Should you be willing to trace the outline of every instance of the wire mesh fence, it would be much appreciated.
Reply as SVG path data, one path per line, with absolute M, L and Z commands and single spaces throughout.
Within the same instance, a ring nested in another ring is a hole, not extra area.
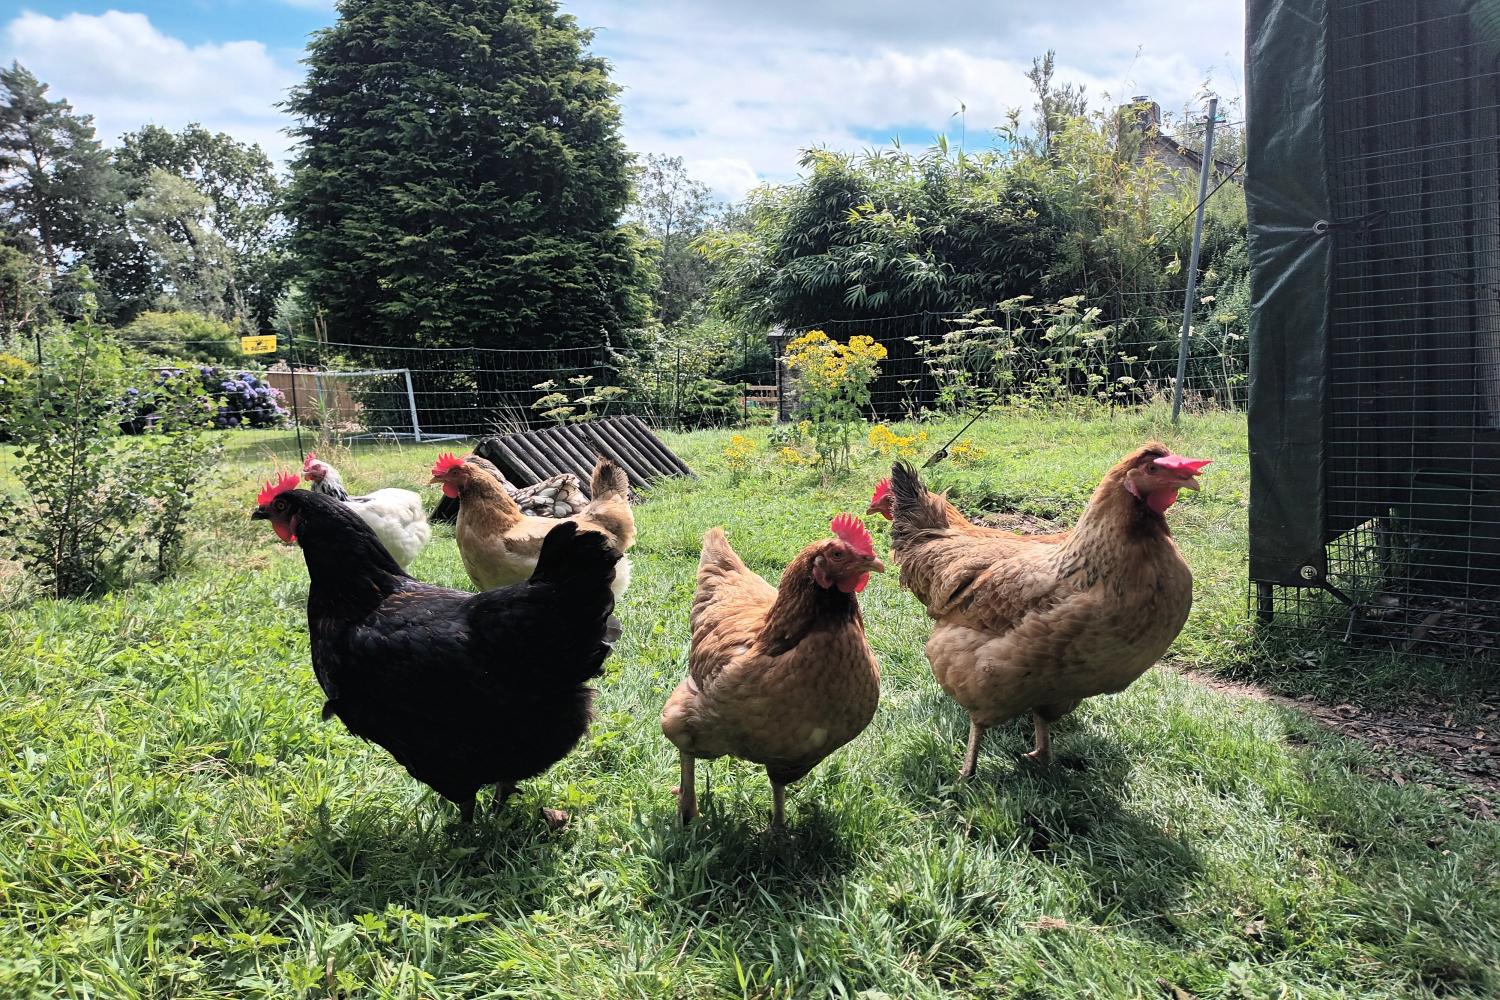
M 1450 0 L 1337 0 L 1329 5 L 1326 160 L 1331 211 L 1331 276 L 1328 282 L 1327 406 L 1322 446 L 1304 460 L 1322 464 L 1323 510 L 1304 513 L 1320 519 L 1326 553 L 1326 580 L 1314 564 L 1303 568 L 1307 588 L 1261 585 L 1259 595 L 1261 617 L 1295 628 L 1331 629 L 1350 642 L 1451 657 L 1494 656 L 1500 648 L 1500 180 L 1500 21 L 1484 13 L 1490 6 Z
M 261 440 L 263 447 L 292 456 L 311 440 L 337 439 L 340 443 L 453 441 L 608 415 L 638 416 L 657 429 L 766 423 L 798 415 L 796 377 L 781 357 L 785 348 L 801 331 L 773 331 L 771 367 L 760 369 L 751 337 L 719 364 L 738 364 L 738 379 L 730 384 L 708 376 L 694 346 L 667 343 L 630 351 L 600 345 L 542 350 L 376 346 L 287 337 L 262 374 L 221 363 L 203 365 L 210 388 L 236 399 L 270 388 L 285 416 L 280 435 Z M 837 340 L 866 334 L 886 347 L 888 355 L 871 390 L 870 419 L 916 419 L 935 413 L 966 412 L 1007 396 L 1092 398 L 1115 405 L 1136 405 L 1170 393 L 1175 375 L 1181 305 L 1160 294 L 1153 313 L 1139 303 L 1130 322 L 1101 323 L 1080 308 L 1022 323 L 983 313 L 929 313 L 861 319 L 832 319 L 816 326 Z M 1190 407 L 1243 407 L 1247 381 L 1244 337 L 1234 325 L 1209 322 L 1193 327 L 1186 392 Z
M 867 334 L 887 348 L 888 356 L 871 388 L 872 414 L 884 419 L 914 419 L 932 410 L 967 409 L 1006 396 L 1051 398 L 1060 396 L 1091 397 L 1116 405 L 1137 405 L 1170 395 L 1175 384 L 1182 315 L 1181 293 L 1134 292 L 1128 318 L 1111 322 L 1089 317 L 1082 307 L 1025 316 L 967 312 L 928 312 L 872 319 L 834 319 L 775 334 L 781 348 L 815 328 L 838 340 Z M 1242 318 L 1201 316 L 1191 328 L 1184 390 L 1187 408 L 1243 409 L 1248 397 L 1248 353 Z M 795 412 L 795 377 L 783 366 L 779 370 L 782 418 Z

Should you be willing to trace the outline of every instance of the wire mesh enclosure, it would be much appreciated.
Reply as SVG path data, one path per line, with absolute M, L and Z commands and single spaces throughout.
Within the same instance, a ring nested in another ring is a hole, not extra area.
M 529 350 L 373 346 L 294 338 L 297 378 L 273 370 L 272 377 L 305 427 L 324 423 L 342 435 L 434 440 L 505 433 L 614 415 L 638 417 L 656 426 L 716 426 L 748 419 L 751 410 L 775 406 L 772 372 L 741 371 L 745 382 L 704 384 L 701 362 L 678 352 L 617 350 L 606 343 L 591 346 Z M 360 371 L 338 370 L 356 358 Z
M 1500 642 L 1500 4 L 1485 0 L 1324 0 L 1279 4 L 1256 0 L 1249 5 L 1250 159 L 1249 183 L 1254 295 L 1251 436 L 1253 466 L 1252 565 L 1262 619 L 1300 627 L 1332 626 L 1348 641 L 1454 657 L 1495 654 Z
M 1181 290 L 1123 293 L 1130 304 L 1116 308 L 1122 317 L 1087 316 L 1089 303 L 1079 300 L 1069 308 L 1054 304 L 958 312 L 926 312 L 900 316 L 833 320 L 772 334 L 773 349 L 778 359 L 780 417 L 787 420 L 796 413 L 796 378 L 784 363 L 785 348 L 797 337 L 816 329 L 841 342 L 858 335 L 870 336 L 888 350 L 870 390 L 872 417 L 894 420 L 917 418 L 924 410 L 969 410 L 1000 394 L 1025 397 L 1090 396 L 1121 405 L 1134 405 L 1169 396 L 1174 382 L 1183 305 Z M 1184 388 L 1189 408 L 1243 409 L 1247 400 L 1247 346 L 1239 322 L 1224 322 L 1206 305 L 1200 307 L 1194 321 Z

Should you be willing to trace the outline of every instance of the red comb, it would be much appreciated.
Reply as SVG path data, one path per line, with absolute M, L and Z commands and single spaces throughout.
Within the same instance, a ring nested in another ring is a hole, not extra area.
M 1185 471 L 1191 474 L 1195 474 L 1213 461 L 1209 459 L 1193 459 L 1174 454 L 1170 454 L 1156 460 L 1156 464 L 1169 469 Z
M 452 453 L 443 453 L 436 461 L 430 474 L 434 477 L 438 477 L 443 475 L 455 468 L 462 466 L 464 462 Z
M 304 461 L 303 470 L 308 471 L 317 459 L 315 452 L 309 452 Z
M 290 472 L 279 472 L 277 480 L 267 481 L 257 497 L 257 504 L 264 507 L 281 494 L 295 489 L 299 482 L 298 476 Z
M 872 506 L 881 502 L 891 491 L 891 487 L 889 478 L 884 478 L 879 481 L 872 497 L 871 502 Z
M 860 520 L 847 513 L 841 513 L 831 521 L 830 526 L 832 533 L 846 543 L 859 554 L 868 557 L 874 557 L 873 539 Z

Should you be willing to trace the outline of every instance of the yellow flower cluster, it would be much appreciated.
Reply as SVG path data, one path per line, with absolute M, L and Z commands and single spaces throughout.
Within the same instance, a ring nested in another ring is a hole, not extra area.
M 786 348 L 785 359 L 788 367 L 798 372 L 807 388 L 832 394 L 853 386 L 862 386 L 878 373 L 878 363 L 888 357 L 886 348 L 867 335 L 853 335 L 846 344 L 833 340 L 820 330 L 813 330 L 792 341 Z
M 961 467 L 969 467 L 983 460 L 987 455 L 987 450 L 966 439 L 959 442 L 950 449 L 949 454 L 955 464 Z
M 748 471 L 752 460 L 758 448 L 755 441 L 743 435 L 736 434 L 731 437 L 730 442 L 725 448 L 722 453 L 728 468 L 733 475 L 737 477 Z
M 907 436 L 897 435 L 887 424 L 875 424 L 868 433 L 868 443 L 883 458 L 898 457 L 912 457 L 927 440 L 928 436 L 925 430 Z
M 780 449 L 777 453 L 777 460 L 782 464 L 793 467 L 800 467 L 809 463 L 809 458 L 796 448 L 787 446 Z

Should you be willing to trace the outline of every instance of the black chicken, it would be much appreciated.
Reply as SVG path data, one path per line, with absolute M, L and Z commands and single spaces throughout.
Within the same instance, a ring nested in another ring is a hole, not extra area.
M 262 491 L 252 518 L 269 520 L 282 541 L 301 545 L 309 574 L 308 616 L 313 669 L 326 695 L 323 717 L 337 715 L 352 733 L 384 747 L 416 778 L 459 806 L 464 820 L 471 821 L 478 788 L 493 783 L 497 809 L 523 780 L 540 774 L 572 750 L 590 723 L 592 691 L 586 682 L 599 675 L 611 649 L 606 634 L 612 619 L 615 554 L 602 534 L 578 531 L 573 522 L 562 522 L 545 536 L 535 572 L 527 582 L 477 594 L 420 583 L 401 570 L 364 522 L 335 499 L 296 488 L 296 476 L 285 476 Z M 544 809 L 549 824 L 566 822 L 566 813 Z

